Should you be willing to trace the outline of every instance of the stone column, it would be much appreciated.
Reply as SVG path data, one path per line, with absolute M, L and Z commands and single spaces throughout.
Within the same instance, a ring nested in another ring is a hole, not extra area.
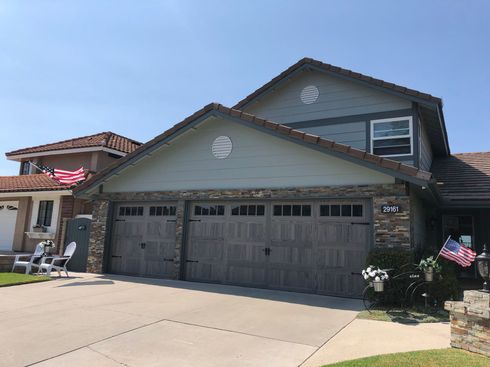
M 398 196 L 384 196 L 380 193 L 382 195 L 373 197 L 373 214 L 375 241 L 376 247 L 400 247 L 411 248 L 410 204 L 410 198 L 407 196 L 396 195 Z M 401 211 L 397 213 L 381 213 L 381 207 L 386 204 L 387 205 L 400 205 Z
M 108 227 L 109 205 L 109 200 L 97 200 L 93 202 L 93 207 L 91 228 L 88 251 L 87 266 L 87 272 L 98 273 L 102 273 L 103 269 L 103 261 L 106 233 Z
M 184 238 L 185 214 L 185 201 L 180 199 L 177 203 L 176 214 L 176 237 L 174 257 L 174 270 L 172 278 L 176 280 L 180 278 L 180 274 L 182 266 L 181 262 L 182 260 L 182 250 L 184 247 Z
M 445 309 L 450 312 L 451 328 L 451 346 L 477 353 L 490 357 L 490 293 L 472 290 L 464 292 L 464 298 L 463 302 L 449 301 L 445 302 Z

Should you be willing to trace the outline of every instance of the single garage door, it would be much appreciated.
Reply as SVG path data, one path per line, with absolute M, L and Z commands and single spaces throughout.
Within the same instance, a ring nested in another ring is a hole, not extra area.
M 17 217 L 18 205 L 18 201 L 0 201 L 0 250 L 8 251 L 12 249 L 13 242 L 16 223 Z
M 363 287 L 363 281 L 357 273 L 363 268 L 370 242 L 371 225 L 369 219 L 368 201 L 324 200 L 326 201 L 282 202 L 235 203 L 218 202 L 212 203 L 192 203 L 189 221 L 186 248 L 185 275 L 188 280 L 270 288 L 294 291 L 351 296 L 359 296 Z
M 113 229 L 111 249 L 109 259 L 109 270 L 113 273 L 153 277 L 171 277 L 174 270 L 173 266 L 175 249 L 176 233 L 176 203 L 118 203 L 115 208 L 115 217 Z

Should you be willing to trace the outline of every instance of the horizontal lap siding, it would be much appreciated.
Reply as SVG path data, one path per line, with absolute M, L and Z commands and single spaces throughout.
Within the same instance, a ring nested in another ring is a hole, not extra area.
M 366 122 L 364 121 L 359 122 L 343 123 L 311 127 L 302 127 L 301 130 L 311 134 L 320 136 L 320 137 L 351 146 L 358 149 L 366 150 L 367 146 L 366 141 Z
M 269 119 L 276 122 L 287 123 L 337 117 L 397 110 L 411 107 L 410 101 L 356 83 L 315 71 L 304 71 L 278 86 L 276 90 L 272 91 L 257 101 L 252 102 L 242 109 L 245 111 L 254 114 L 260 117 Z M 299 97 L 302 89 L 309 85 L 313 85 L 317 87 L 320 93 L 317 101 L 311 104 L 304 104 Z
M 432 150 L 427 132 L 423 125 L 421 126 L 420 149 L 421 147 L 420 154 L 420 168 L 424 170 L 429 171 L 431 167 L 433 158 L 433 155 Z
M 104 186 L 104 191 L 109 192 L 158 191 L 192 189 L 208 189 L 272 187 L 301 187 L 331 185 L 393 183 L 393 178 L 356 164 L 348 162 L 259 131 L 228 120 L 215 119 L 202 124 L 196 131 L 190 132 L 174 141 L 170 146 L 162 149 L 134 166 L 111 178 Z M 233 144 L 233 152 L 225 159 L 218 159 L 213 156 L 211 146 L 215 138 L 222 135 L 229 136 Z

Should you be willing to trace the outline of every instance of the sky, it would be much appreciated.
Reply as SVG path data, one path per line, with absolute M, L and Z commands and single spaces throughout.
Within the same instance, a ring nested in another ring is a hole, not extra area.
M 106 131 L 111 131 L 144 142 L 156 136 L 210 102 L 218 102 L 231 106 L 303 57 L 310 57 L 443 98 L 445 118 L 452 152 L 490 151 L 490 1 L 425 0 L 421 1 L 368 1 L 256 0 L 212 1 L 37 0 L 0 0 L 0 147 L 2 153 L 13 150 Z M 2 156 L 0 160 L 0 175 L 18 175 L 18 163 L 9 161 Z

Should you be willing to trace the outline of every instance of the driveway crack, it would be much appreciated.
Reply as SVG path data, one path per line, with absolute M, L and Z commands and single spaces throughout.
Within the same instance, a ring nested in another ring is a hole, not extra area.
M 86 348 L 114 362 L 126 367 L 131 367 L 130 365 L 123 362 L 117 360 L 95 349 L 93 349 L 89 344 Z

